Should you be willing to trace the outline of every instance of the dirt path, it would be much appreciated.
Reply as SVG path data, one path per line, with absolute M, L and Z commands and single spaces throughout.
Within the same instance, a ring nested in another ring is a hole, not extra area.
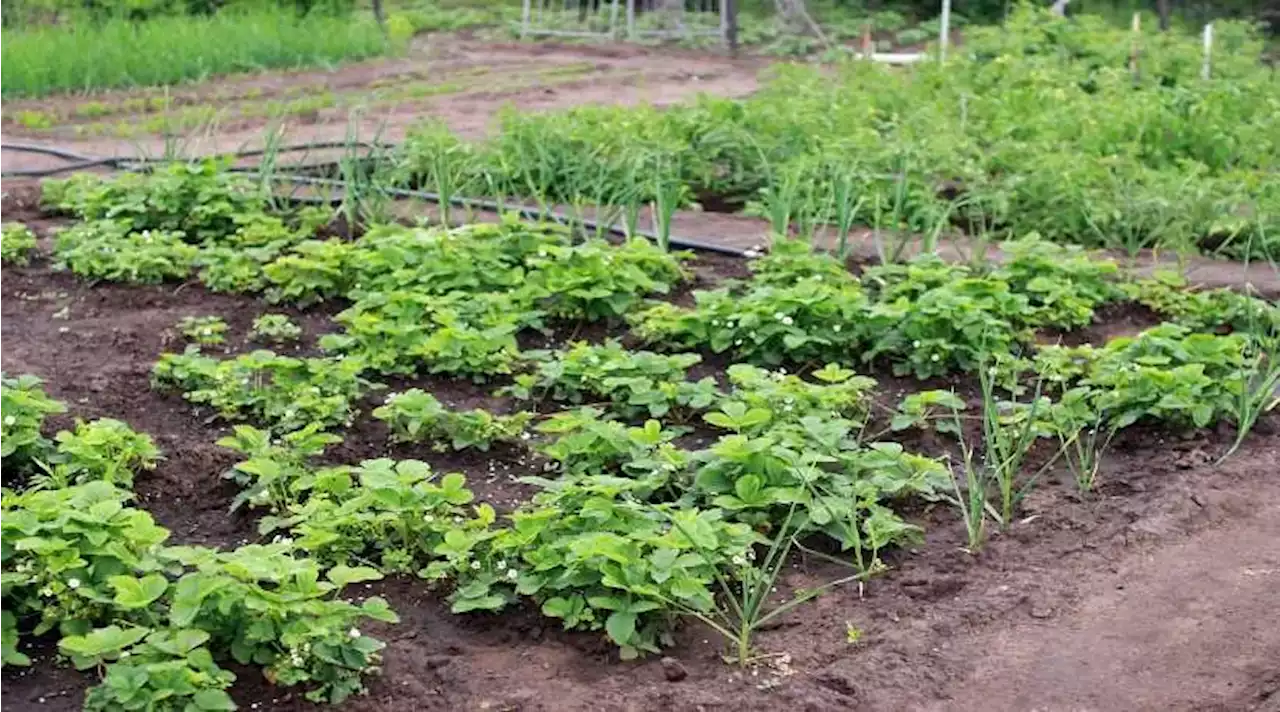
M 1081 710 L 1280 710 L 1280 488 L 1273 486 L 1254 514 L 1228 519 L 1222 527 L 1166 547 L 1133 555 L 1081 587 L 1085 597 L 1068 616 L 1045 622 L 1034 620 L 957 642 L 982 657 L 972 675 L 950 692 L 951 699 L 933 710 L 1037 710 L 1041 712 L 1073 712 Z
M 477 137 L 490 130 L 501 108 L 511 105 L 525 111 L 544 111 L 594 104 L 661 106 L 690 99 L 700 93 L 733 97 L 744 96 L 756 90 L 758 71 L 768 63 L 756 57 L 736 60 L 716 54 L 626 45 L 580 45 L 496 43 L 434 35 L 419 42 L 406 58 L 348 64 L 332 71 L 280 71 L 222 79 L 169 90 L 109 91 L 90 97 L 62 97 L 4 102 L 3 119 L 4 141 L 38 142 L 98 156 L 163 155 L 167 144 L 192 155 L 260 147 L 268 125 L 282 121 L 286 144 L 343 140 L 354 127 L 365 140 L 401 141 L 410 127 L 426 119 L 439 119 L 464 136 Z M 56 164 L 34 156 L 5 152 L 6 169 L 41 168 Z

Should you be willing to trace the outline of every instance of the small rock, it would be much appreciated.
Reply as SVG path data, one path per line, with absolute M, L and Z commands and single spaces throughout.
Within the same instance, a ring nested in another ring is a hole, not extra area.
M 666 680 L 670 682 L 680 682 L 688 677 L 688 671 L 679 661 L 671 657 L 664 657 L 660 661 Z
M 1050 618 L 1053 614 L 1053 610 L 1050 606 L 1043 604 L 1033 604 L 1030 610 L 1031 617 L 1038 619 L 1045 619 Z

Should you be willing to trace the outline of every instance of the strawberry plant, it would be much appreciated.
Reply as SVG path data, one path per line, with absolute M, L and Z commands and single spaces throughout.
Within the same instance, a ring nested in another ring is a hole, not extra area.
M 267 282 L 266 299 L 272 303 L 287 302 L 302 306 L 306 306 L 344 295 L 353 286 L 352 275 L 357 250 L 352 243 L 338 239 L 323 240 L 306 240 L 294 245 L 284 254 L 263 267 L 263 274 Z
M 4 611 L 14 617 L 15 631 L 18 625 L 33 624 L 33 634 L 38 636 L 55 629 L 64 635 L 83 635 L 96 625 L 129 616 L 130 609 L 116 602 L 116 577 L 128 575 L 157 576 L 162 566 L 157 557 L 168 532 L 155 524 L 148 512 L 124 505 L 128 494 L 103 481 L 92 481 L 85 484 L 53 490 L 32 490 L 17 495 L 6 491 L 3 497 L 3 514 L 0 518 Z
M 1077 246 L 1066 247 L 1047 242 L 1034 233 L 1022 239 L 1003 243 L 999 247 L 1008 259 L 994 274 L 1009 284 L 1012 290 L 1028 297 L 1028 311 L 1019 317 L 1022 322 L 1031 325 L 1045 325 L 1067 328 L 1086 326 L 1092 321 L 1095 308 L 1101 304 L 1121 298 L 1124 294 L 1118 283 L 1118 266 L 1112 261 L 1091 259 Z
M 12 480 L 16 476 L 36 472 L 40 466 L 50 456 L 51 442 L 41 434 L 46 416 L 66 412 L 63 404 L 50 398 L 44 393 L 41 379 L 29 374 L 12 377 L 0 373 L 0 451 L 6 480 Z
M 519 597 L 533 598 L 546 616 L 561 619 L 566 629 L 603 630 L 626 658 L 657 651 L 668 639 L 672 616 L 683 608 L 707 612 L 713 606 L 716 571 L 734 558 L 743 559 L 758 536 L 745 525 L 727 522 L 719 510 L 646 503 L 654 485 L 643 480 L 598 476 L 545 483 L 546 489 L 512 515 L 509 529 L 448 537 L 436 552 L 446 557 L 426 572 L 432 577 L 457 576 L 458 584 L 451 598 L 454 611 L 500 608 Z
M 912 374 L 921 379 L 943 375 L 953 370 L 972 371 L 986 352 L 1011 352 L 1028 337 L 1014 326 L 1015 320 L 1029 309 L 1028 298 L 1011 291 L 1008 284 L 996 279 L 972 277 L 952 280 L 934 287 L 932 280 L 919 285 L 909 278 L 881 293 L 882 301 L 872 304 L 863 328 L 871 345 L 861 356 L 866 362 L 888 357 L 896 375 Z M 882 299 L 898 295 L 889 302 Z
M 953 415 L 966 409 L 967 405 L 954 391 L 944 390 L 929 390 L 910 394 L 905 397 L 898 406 L 891 420 L 890 430 L 899 431 L 913 428 L 923 431 L 934 430 L 940 433 L 960 434 L 960 428 Z
M 185 242 L 182 233 L 158 231 L 129 232 L 128 224 L 106 220 L 98 220 L 77 225 L 59 232 L 55 238 L 54 253 L 59 269 L 67 269 L 86 279 L 146 283 L 159 283 L 164 281 L 185 279 L 191 271 L 199 254 L 199 248 Z
M 1168 320 L 1196 331 L 1215 331 L 1225 329 L 1263 337 L 1280 333 L 1280 306 L 1262 299 L 1226 289 L 1200 290 L 1190 288 L 1180 275 L 1158 274 L 1155 278 L 1127 283 L 1124 288 L 1130 299 L 1150 308 Z
M 434 552 L 453 530 L 484 530 L 494 522 L 495 514 L 488 504 L 476 506 L 474 516 L 463 508 L 474 499 L 461 474 L 453 473 L 438 477 L 426 463 L 414 460 L 366 460 L 352 472 L 354 483 L 339 488 L 315 489 L 305 502 L 291 505 L 281 517 L 264 520 L 261 528 L 268 532 L 287 528 L 296 547 L 325 564 L 352 564 L 373 560 L 384 573 L 414 573 L 426 567 L 438 557 Z
M 404 442 L 433 441 L 441 450 L 447 445 L 456 451 L 472 447 L 486 452 L 493 442 L 519 442 L 533 414 L 494 415 L 484 410 L 456 411 L 447 408 L 434 396 L 419 389 L 411 389 L 405 392 L 389 395 L 384 405 L 372 411 L 372 416 L 388 423 L 394 439 Z
M 148 434 L 135 432 L 126 423 L 105 417 L 88 423 L 78 421 L 74 431 L 61 431 L 55 437 L 57 444 L 44 466 L 46 472 L 33 478 L 33 485 L 48 487 L 60 487 L 100 480 L 125 489 L 131 489 L 135 473 L 153 469 L 161 455 Z
M 47 180 L 42 185 L 42 202 L 46 207 L 87 220 L 110 220 L 120 222 L 137 231 L 173 231 L 184 234 L 192 241 L 233 233 L 243 216 L 262 212 L 266 206 L 265 196 L 256 185 L 242 175 L 225 170 L 225 164 L 215 160 L 206 160 L 198 163 L 174 162 L 162 166 L 153 173 L 124 173 L 108 177 L 87 173 L 79 173 L 65 180 Z
M 694 292 L 695 307 L 689 309 L 658 302 L 631 316 L 635 333 L 648 343 L 680 348 L 708 347 L 715 353 L 729 353 L 744 360 L 774 366 L 784 363 L 847 360 L 861 342 L 856 327 L 865 317 L 867 305 L 865 296 L 857 285 L 840 285 L 814 278 L 805 278 L 790 286 L 755 285 Z
M 734 364 L 726 372 L 733 389 L 723 400 L 721 413 L 712 413 L 703 417 L 711 424 L 741 433 L 757 434 L 778 423 L 795 422 L 807 416 L 846 418 L 861 425 L 869 415 L 870 393 L 876 382 L 832 363 L 812 373 L 819 382 L 813 383 L 781 370 L 773 372 L 745 364 Z M 733 423 L 721 418 L 735 412 Z M 743 422 L 743 417 L 750 418 L 750 422 Z
M 302 329 L 284 314 L 263 314 L 253 321 L 250 333 L 251 338 L 261 341 L 265 341 L 280 344 L 297 341 L 302 336 Z
M 225 690 L 237 679 L 234 674 L 218 667 L 205 643 L 211 638 L 208 633 L 199 629 L 151 630 L 144 628 L 122 629 L 115 625 L 95 630 L 84 636 L 68 636 L 60 641 L 59 650 L 74 660 L 81 669 L 105 665 L 105 674 L 100 684 L 90 689 L 85 697 L 84 710 L 91 712 L 141 709 L 169 712 L 235 710 L 236 706 Z
M 25 266 L 29 263 L 32 253 L 36 247 L 36 236 L 29 228 L 21 223 L 5 223 L 0 230 L 0 263 L 7 265 Z
M 188 316 L 179 321 L 178 328 L 189 341 L 201 346 L 210 346 L 223 344 L 228 327 L 225 321 L 216 316 Z
M 182 354 L 167 353 L 153 366 L 152 383 L 156 389 L 181 391 L 187 401 L 200 405 L 209 405 L 222 418 L 232 421 L 253 421 L 280 433 L 298 430 L 314 424 L 323 427 L 348 424 L 357 412 L 353 402 L 372 385 L 359 376 L 364 367 L 357 359 L 331 358 L 292 358 L 261 350 L 219 361 L 190 348 Z
M 240 665 L 263 665 L 266 679 L 280 686 L 305 685 L 308 700 L 336 703 L 364 690 L 363 677 L 377 672 L 383 642 L 361 632 L 358 625 L 365 619 L 395 623 L 397 617 L 381 597 L 368 597 L 358 604 L 341 596 L 348 584 L 379 579 L 381 574 L 371 569 L 340 566 L 323 571 L 315 561 L 296 557 L 285 544 L 243 546 L 227 553 L 195 547 L 169 548 L 166 555 L 189 570 L 173 583 L 168 613 L 170 625 L 180 628 L 196 628 L 210 634 L 209 648 L 227 652 Z
M 862 448 L 850 421 L 810 415 L 771 429 L 756 437 L 738 434 L 723 437 L 709 449 L 696 454 L 698 465 L 694 480 L 694 491 L 716 506 L 732 512 L 736 519 L 767 529 L 783 518 L 781 513 L 794 510 L 788 517 L 799 532 L 821 532 L 838 542 L 843 550 L 853 550 L 862 571 L 875 570 L 879 551 L 892 544 L 912 540 L 919 529 L 906 523 L 882 502 L 911 494 L 933 498 L 944 488 L 946 469 L 939 461 L 907 453 L 894 443 L 879 443 Z
M 682 470 L 687 462 L 687 455 L 671 443 L 680 432 L 664 429 L 659 421 L 650 419 L 638 428 L 603 418 L 601 410 L 585 407 L 555 414 L 539 425 L 537 430 L 554 438 L 538 446 L 538 452 L 553 461 L 561 472 L 571 474 L 589 474 L 615 471 L 634 477 L 655 473 L 668 477 Z
M 680 264 L 686 255 L 666 252 L 644 239 L 631 239 L 619 247 L 602 240 L 592 240 L 576 245 L 547 245 L 525 259 L 529 269 L 522 289 L 535 298 L 547 313 L 558 318 L 596 320 L 624 316 L 647 295 L 666 292 L 687 277 Z
M 568 350 L 556 352 L 525 352 L 524 357 L 533 363 L 534 372 L 516 376 L 513 385 L 500 392 L 524 401 L 549 399 L 576 404 L 606 402 L 614 412 L 625 418 L 636 417 L 644 414 L 656 418 L 662 417 L 674 409 L 681 411 L 705 409 L 717 399 L 718 393 L 714 378 L 707 377 L 695 383 L 686 379 L 687 370 L 702 360 L 697 354 L 662 355 L 644 351 L 634 352 L 624 349 L 618 342 L 610 340 L 601 346 L 581 342 L 573 345 Z
M 220 439 L 217 444 L 247 457 L 224 474 L 224 478 L 232 480 L 242 489 L 232 503 L 232 511 L 246 505 L 269 508 L 275 512 L 283 512 L 291 505 L 303 500 L 311 489 L 339 490 L 351 486 L 350 468 L 344 466 L 320 467 L 313 461 L 323 454 L 327 446 L 341 442 L 340 436 L 322 432 L 314 425 L 290 432 L 277 439 L 268 432 L 244 425 L 235 425 L 232 435 Z
M 480 382 L 490 376 L 512 372 L 520 352 L 515 337 L 516 331 L 539 322 L 539 314 L 522 307 L 500 294 L 470 294 L 458 292 L 440 296 L 398 290 L 389 292 L 358 293 L 352 307 L 338 314 L 335 319 L 344 326 L 344 333 L 324 335 L 319 345 L 328 352 L 339 352 L 364 363 L 372 370 L 383 373 L 412 373 L 422 368 L 432 373 L 450 373 L 468 376 Z

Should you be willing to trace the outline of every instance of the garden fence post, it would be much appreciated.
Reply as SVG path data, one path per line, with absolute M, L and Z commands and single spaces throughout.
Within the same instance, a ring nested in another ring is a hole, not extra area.
M 721 0 L 722 5 L 721 9 L 722 13 L 722 25 L 726 41 L 730 51 L 731 56 L 737 56 L 738 52 L 738 31 L 737 4 L 736 0 Z
M 628 39 L 635 39 L 635 6 L 636 0 L 627 0 L 626 14 L 627 32 Z
M 521 40 L 526 39 L 530 24 L 531 18 L 531 6 L 532 0 L 523 0 L 521 35 Z
M 939 37 L 939 62 L 945 62 L 949 41 L 949 28 L 951 8 L 951 0 L 942 0 L 941 11 Z
M 1201 75 L 1203 80 L 1209 80 L 1211 77 L 1211 61 L 1213 38 L 1213 27 L 1211 22 L 1204 26 L 1203 35 L 1203 61 Z
M 1141 30 L 1141 14 L 1138 12 L 1134 12 L 1132 22 L 1132 42 L 1130 52 L 1129 68 L 1135 82 L 1138 78 L 1139 45 Z

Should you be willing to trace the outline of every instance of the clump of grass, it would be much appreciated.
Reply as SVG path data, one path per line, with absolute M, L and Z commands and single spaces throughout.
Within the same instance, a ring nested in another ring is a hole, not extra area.
M 211 17 L 178 16 L 154 18 L 141 23 L 120 19 L 92 23 L 5 29 L 1 51 L 4 70 L 3 97 L 41 96 L 53 93 L 122 87 L 166 85 L 218 75 L 269 69 L 323 66 L 390 53 L 400 45 L 389 40 L 372 20 L 317 14 L 301 16 L 287 8 L 265 8 L 242 12 L 221 12 Z

